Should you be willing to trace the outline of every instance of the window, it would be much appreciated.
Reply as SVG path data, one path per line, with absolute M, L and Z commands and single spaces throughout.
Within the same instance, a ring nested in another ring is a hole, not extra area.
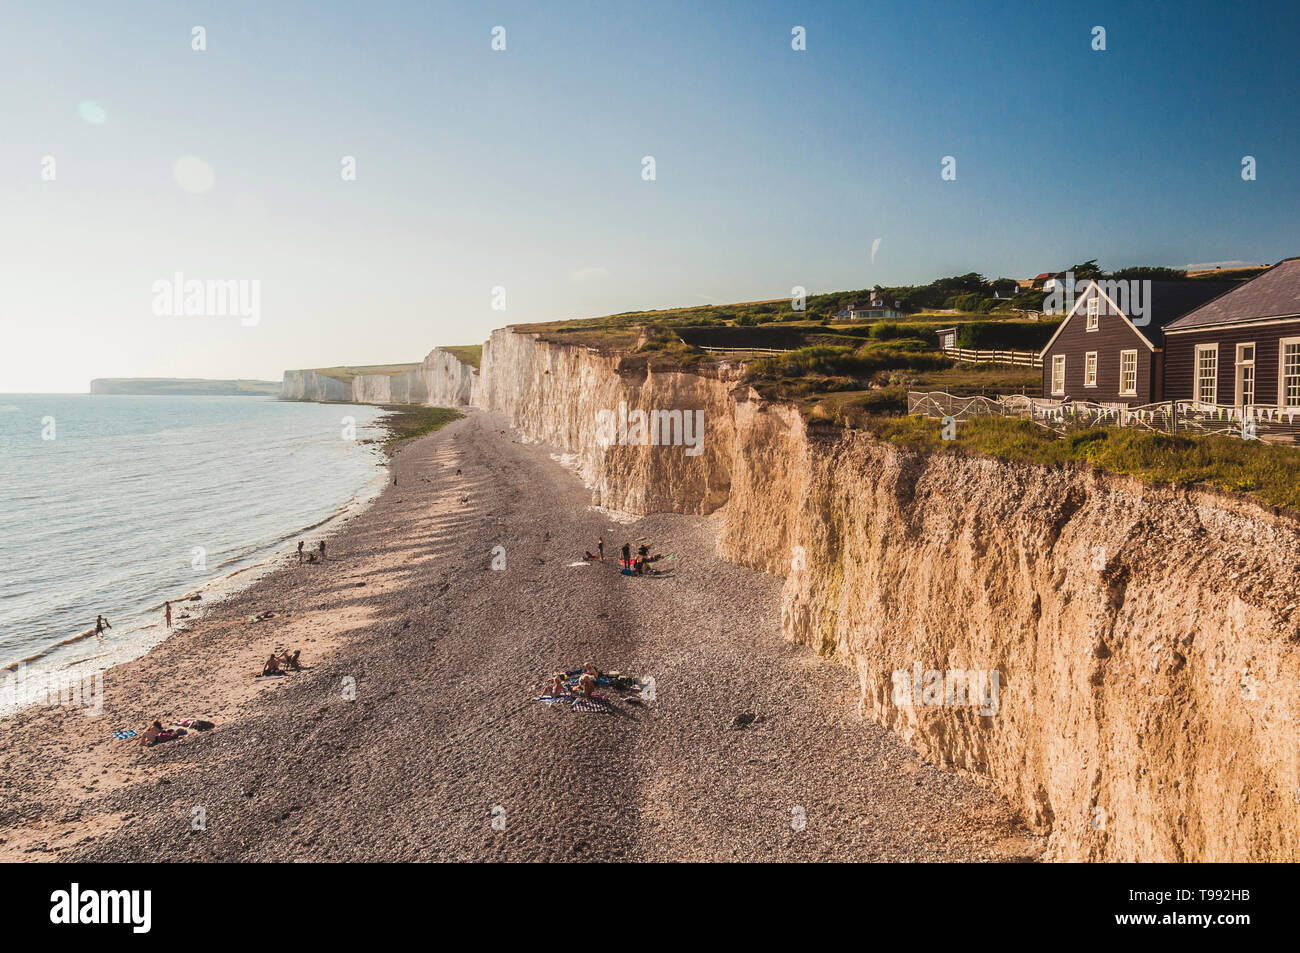
M 1279 397 L 1278 402 L 1281 407 L 1300 407 L 1300 338 L 1283 338 L 1279 343 L 1280 356 Z
M 1236 354 L 1235 403 L 1240 406 L 1252 406 L 1255 402 L 1255 360 L 1256 348 L 1254 342 L 1237 345 Z
M 1098 357 L 1097 352 L 1087 352 L 1085 359 L 1085 386 L 1090 387 L 1097 387 L 1097 363 Z
M 1096 331 L 1099 327 L 1100 297 L 1098 293 L 1094 291 L 1087 303 L 1087 320 L 1086 331 Z
M 1127 350 L 1120 353 L 1120 395 L 1125 396 L 1137 396 L 1137 350 Z
M 1217 400 L 1217 360 L 1218 344 L 1196 346 L 1196 375 L 1195 398 L 1198 403 L 1214 405 Z
M 1065 355 L 1055 355 L 1052 359 L 1051 393 L 1055 396 L 1065 394 L 1065 385 L 1066 359 Z

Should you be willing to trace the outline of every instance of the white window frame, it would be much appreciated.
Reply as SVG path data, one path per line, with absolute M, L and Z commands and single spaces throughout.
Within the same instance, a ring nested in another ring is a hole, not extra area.
M 1286 350 L 1289 345 L 1295 345 L 1300 346 L 1300 337 L 1293 336 L 1280 339 L 1278 343 L 1278 362 L 1277 405 L 1280 409 L 1284 409 L 1300 407 L 1300 395 L 1294 403 L 1287 403 L 1286 356 Z
M 1087 318 L 1086 331 L 1091 332 L 1099 330 L 1100 298 L 1100 294 L 1094 290 L 1087 303 Z
M 1137 396 L 1138 364 L 1138 354 L 1137 349 L 1125 350 L 1120 352 L 1120 377 L 1119 392 L 1121 396 Z M 1125 360 L 1130 356 L 1132 360 L 1132 385 L 1129 389 L 1125 387 Z
M 1054 396 L 1064 396 L 1066 392 L 1066 355 L 1053 355 L 1052 360 L 1051 394 Z M 1059 387 L 1057 370 L 1058 366 L 1060 370 L 1059 375 Z
M 1085 353 L 1085 363 L 1084 386 L 1094 388 L 1098 386 L 1097 382 L 1098 378 L 1098 352 L 1094 351 Z
M 1258 348 L 1256 342 L 1239 342 L 1235 349 L 1234 382 L 1234 405 L 1243 407 L 1253 405 L 1255 401 L 1257 381 L 1257 362 Z M 1245 388 L 1243 386 L 1243 369 L 1249 367 L 1251 372 L 1250 400 L 1246 400 Z M 1243 360 L 1242 353 L 1245 348 L 1251 348 L 1251 356 L 1249 360 Z
M 1218 361 L 1218 353 L 1219 347 L 1217 343 L 1211 344 L 1199 344 L 1195 346 L 1194 361 L 1193 398 L 1196 404 L 1217 405 L 1217 390 L 1219 366 Z M 1213 374 L 1211 380 L 1211 389 L 1209 401 L 1202 399 L 1202 352 L 1213 353 Z

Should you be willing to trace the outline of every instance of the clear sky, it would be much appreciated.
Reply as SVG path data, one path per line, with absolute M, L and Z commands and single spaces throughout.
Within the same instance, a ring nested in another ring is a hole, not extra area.
M 1096 257 L 1104 267 L 1274 260 L 1300 254 L 1300 5 L 1295 3 L 733 2 L 235 2 L 15 0 L 4 7 L 0 48 L 0 392 L 85 391 L 92 376 L 278 377 L 285 368 L 420 360 L 433 346 L 476 343 L 500 325 L 639 309 L 788 296 L 795 284 L 815 292 L 917 282 L 968 271 L 1019 278 Z M 260 320 L 154 314 L 153 283 L 179 272 L 188 279 L 260 281 Z M 1242 181 L 1242 156 L 1256 157 L 1257 180 Z M 806 27 L 806 51 L 791 50 L 793 26 Z M 506 312 L 492 310 L 492 287 L 505 286 Z M 941 179 L 942 157 L 956 158 L 956 180 Z M 1092 50 L 1094 25 L 1106 28 L 1106 51 Z M 356 181 L 341 176 L 343 156 L 356 157 Z M 192 50 L 192 27 L 204 27 L 207 50 Z M 654 156 L 656 180 L 642 180 L 642 157 Z M 506 50 L 491 49 L 493 27 L 505 27 Z

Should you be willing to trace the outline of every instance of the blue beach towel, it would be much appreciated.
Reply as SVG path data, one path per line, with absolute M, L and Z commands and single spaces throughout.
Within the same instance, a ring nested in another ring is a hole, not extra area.
M 117 730 L 112 733 L 115 740 L 128 740 L 137 737 L 137 732 L 133 730 Z

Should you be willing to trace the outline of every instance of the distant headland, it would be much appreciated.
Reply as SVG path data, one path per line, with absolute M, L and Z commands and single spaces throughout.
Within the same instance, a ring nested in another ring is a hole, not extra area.
M 214 396 L 278 396 L 281 389 L 281 381 L 184 379 L 170 378 L 109 378 L 91 380 L 89 392 L 93 395 L 140 395 L 173 396 L 197 395 Z

